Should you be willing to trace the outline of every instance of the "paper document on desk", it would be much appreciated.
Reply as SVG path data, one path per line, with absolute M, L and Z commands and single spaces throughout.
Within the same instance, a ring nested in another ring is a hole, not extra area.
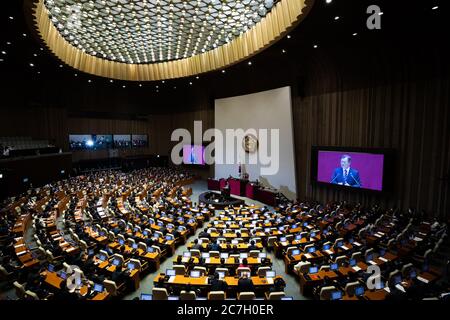
M 362 269 L 358 266 L 355 266 L 351 268 L 356 272 L 360 271 Z
M 383 236 L 377 233 L 373 235 L 377 237 L 377 238 L 381 238 Z
M 422 277 L 418 276 L 417 275 L 417 279 L 427 284 L 428 282 L 429 284 L 429 280 L 426 279 Z
M 388 262 L 389 260 L 383 257 L 379 257 L 380 260 L 384 262 Z
M 205 263 L 208 264 L 210 263 L 210 258 L 205 258 Z
M 170 276 L 170 277 L 168 281 L 169 283 L 173 283 L 175 280 L 176 276 Z
M 377 265 L 377 263 L 371 260 L 370 262 L 369 260 L 369 264 L 373 265 Z
M 343 245 L 344 246 L 341 246 L 342 249 L 347 251 L 348 249 L 349 251 L 349 248 Z
M 274 282 L 273 278 L 267 278 L 267 283 L 269 284 L 273 284 Z
M 354 245 L 359 247 L 360 246 L 362 245 L 358 242 L 354 241 L 353 244 Z
M 414 237 L 414 239 L 413 240 L 417 242 L 423 241 L 423 239 L 418 237 Z
M 334 253 L 332 251 L 328 249 L 329 250 L 326 250 L 324 251 L 330 255 Z
M 311 259 L 312 257 L 312 255 L 308 253 L 304 255 L 307 259 Z

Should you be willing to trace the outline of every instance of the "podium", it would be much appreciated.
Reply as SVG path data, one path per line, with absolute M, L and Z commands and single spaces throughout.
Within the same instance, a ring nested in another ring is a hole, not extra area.
M 230 195 L 244 196 L 250 199 L 256 200 L 271 206 L 276 206 L 277 202 L 276 198 L 277 194 L 276 192 L 271 190 L 265 189 L 255 183 L 251 183 L 247 180 L 240 179 L 236 178 L 230 178 L 226 179 L 222 178 L 219 180 L 211 179 L 211 177 L 208 181 L 208 189 L 211 190 L 221 191 L 222 195 L 228 194 L 226 195 L 231 196 Z M 226 189 L 227 183 L 228 181 L 228 186 Z
M 229 178 L 228 181 L 230 188 L 230 190 L 231 194 L 239 196 L 245 196 L 245 186 L 246 186 L 248 181 L 239 179 L 231 178 Z
M 213 190 L 220 191 L 220 181 L 210 178 L 208 178 L 207 182 L 207 186 L 209 190 Z

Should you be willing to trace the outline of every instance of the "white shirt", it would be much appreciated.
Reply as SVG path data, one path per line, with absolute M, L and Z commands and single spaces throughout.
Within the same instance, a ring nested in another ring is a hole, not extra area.
M 301 261 L 295 265 L 294 268 L 297 272 L 301 269 L 301 267 L 308 264 L 308 262 Z

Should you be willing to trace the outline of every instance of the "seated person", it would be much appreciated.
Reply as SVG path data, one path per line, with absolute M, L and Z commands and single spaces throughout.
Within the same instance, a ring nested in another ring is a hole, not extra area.
M 197 243 L 199 242 L 198 239 L 195 239 L 192 248 L 193 249 L 201 250 L 202 248 L 201 244 Z
M 209 240 L 210 236 L 207 231 L 209 229 L 205 228 L 204 230 L 200 232 L 198 237 L 201 238 L 208 238 Z
M 240 269 L 242 267 L 249 267 L 247 258 L 243 258 L 242 261 L 243 262 L 239 265 Z
M 269 292 L 283 292 L 286 285 L 285 281 L 281 278 L 276 278 L 274 282 L 274 286 L 269 289 Z
M 258 247 L 256 245 L 254 240 L 251 240 L 250 243 L 250 245 L 248 249 L 251 251 L 252 250 L 258 250 Z
M 212 242 L 211 249 L 210 251 L 220 251 L 220 245 L 218 241 L 213 243 Z
M 151 247 L 154 243 L 153 239 L 152 238 L 148 238 L 143 241 L 146 243 L 147 247 Z
M 303 255 L 302 256 L 299 262 L 295 265 L 294 266 L 293 268 L 295 273 L 299 274 L 300 271 L 302 267 L 303 266 L 307 264 L 308 264 L 307 258 Z
M 227 283 L 224 281 L 219 279 L 219 274 L 217 273 L 215 273 L 211 281 L 210 282 L 210 291 L 222 291 L 226 292 L 226 291 L 228 287 Z
M 241 275 L 241 276 L 238 281 L 238 289 L 237 287 L 238 292 L 254 292 L 255 289 L 252 281 L 249 277 L 247 272 L 243 272 Z

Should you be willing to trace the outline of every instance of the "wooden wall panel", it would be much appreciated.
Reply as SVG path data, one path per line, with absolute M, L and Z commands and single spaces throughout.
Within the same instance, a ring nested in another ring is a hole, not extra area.
M 66 110 L 62 108 L 40 107 L 23 107 L 19 108 L 9 107 L 0 108 L 0 117 L 3 121 L 0 127 L 0 136 L 21 136 L 30 137 L 36 140 L 47 140 L 51 143 L 64 147 L 66 146 L 65 137 L 67 134 L 67 117 Z

